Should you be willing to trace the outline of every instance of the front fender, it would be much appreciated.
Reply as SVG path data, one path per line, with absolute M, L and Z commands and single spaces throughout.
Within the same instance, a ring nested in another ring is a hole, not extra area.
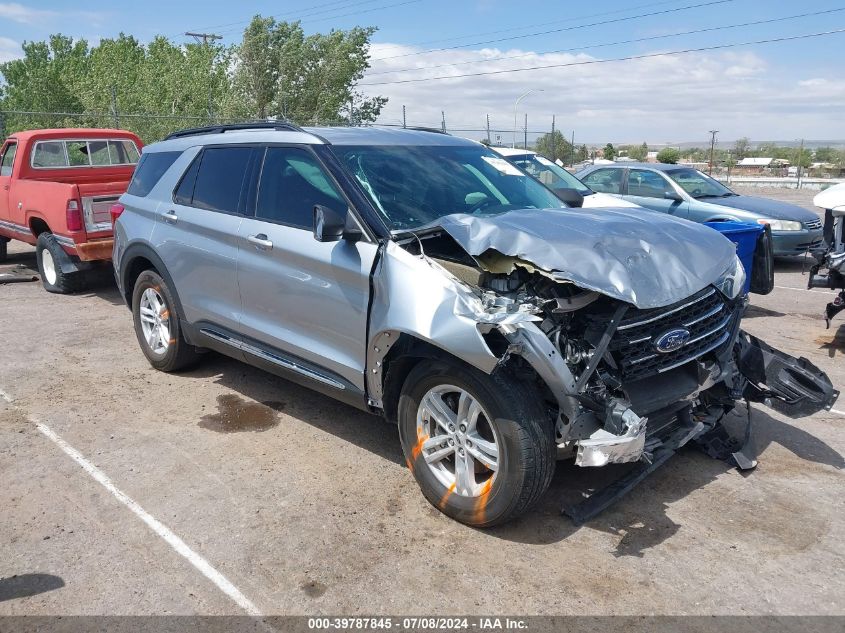
M 500 359 L 491 352 L 479 330 L 478 321 L 467 315 L 466 300 L 471 291 L 427 258 L 413 255 L 389 240 L 381 248 L 378 262 L 373 273 L 373 292 L 369 323 L 369 337 L 367 353 L 367 385 L 369 398 L 380 406 L 383 379 L 380 363 L 400 334 L 406 334 L 436 346 L 486 373 L 492 373 Z

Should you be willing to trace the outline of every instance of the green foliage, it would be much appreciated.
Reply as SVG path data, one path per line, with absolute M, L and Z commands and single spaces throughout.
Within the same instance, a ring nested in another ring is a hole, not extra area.
M 620 153 L 634 160 L 641 162 L 647 160 L 648 146 L 645 142 L 641 145 L 633 145 L 621 146 L 619 149 Z
M 677 148 L 668 147 L 659 151 L 657 155 L 657 159 L 659 163 L 675 164 L 679 161 L 681 157 L 680 152 Z
M 611 143 L 607 143 L 607 145 L 605 146 L 603 154 L 605 159 L 609 160 L 613 160 L 617 155 L 617 151 Z
M 589 157 L 589 151 L 586 145 L 582 144 L 578 149 L 575 156 L 575 162 L 582 162 L 586 161 Z
M 734 148 L 734 155 L 736 160 L 740 160 L 748 156 L 750 151 L 750 139 L 746 137 L 741 138 L 736 140 Z
M 272 116 L 289 119 L 302 124 L 332 123 L 349 120 L 351 107 L 355 123 L 374 121 L 387 101 L 384 97 L 367 98 L 355 89 L 355 84 L 369 66 L 369 40 L 376 29 L 356 27 L 347 31 L 332 30 L 329 34 L 305 35 L 299 23 L 277 22 L 273 19 L 256 16 L 245 31 L 242 43 L 234 49 L 235 65 L 232 97 L 229 102 L 228 115 L 261 118 Z
M 119 127 L 137 132 L 146 143 L 157 140 L 174 130 L 217 122 L 271 117 L 286 117 L 300 123 L 333 122 L 350 119 L 350 104 L 356 124 L 374 121 L 387 100 L 382 97 L 365 98 L 354 86 L 369 66 L 369 40 L 375 29 L 361 28 L 306 36 L 298 23 L 286 23 L 256 16 L 246 29 L 241 43 L 231 48 L 202 44 L 175 44 L 160 36 L 145 45 L 125 33 L 89 48 L 88 42 L 54 34 L 46 42 L 25 42 L 23 58 L 0 64 L 4 81 L 0 91 L 0 109 L 8 111 L 67 113 L 47 115 L 9 114 L 4 117 L 5 132 L 46 127 Z
M 566 140 L 559 130 L 555 130 L 554 133 L 547 133 L 539 137 L 536 142 L 536 151 L 541 155 L 550 160 L 555 161 L 559 159 L 563 162 L 569 162 L 572 157 L 572 147 L 570 142 Z

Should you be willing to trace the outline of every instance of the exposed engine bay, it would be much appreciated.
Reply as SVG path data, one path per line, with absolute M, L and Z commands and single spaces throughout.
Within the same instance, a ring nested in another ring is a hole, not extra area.
M 574 284 L 563 272 L 539 265 L 518 251 L 502 252 L 482 240 L 461 240 L 461 232 L 448 223 L 448 216 L 441 226 L 399 241 L 400 248 L 451 280 L 461 298 L 453 306 L 459 319 L 472 320 L 498 366 L 506 366 L 537 381 L 554 424 L 559 457 L 573 456 L 579 466 L 602 466 L 613 463 L 640 462 L 642 467 L 631 476 L 641 478 L 691 440 L 712 456 L 730 461 L 740 468 L 752 468 L 757 462 L 750 449 L 751 419 L 749 407 L 745 431 L 735 437 L 720 422 L 742 400 L 768 403 L 776 399 L 785 413 L 799 417 L 830 406 L 835 394 L 828 377 L 806 359 L 796 359 L 774 349 L 739 329 L 748 298 L 742 291 L 745 273 L 729 266 L 724 274 L 703 273 L 711 279 L 684 297 L 655 307 L 646 300 L 635 303 L 637 285 L 600 290 L 595 283 Z M 695 285 L 692 268 L 670 272 Z M 716 252 L 725 240 L 714 231 Z M 508 242 L 507 231 L 499 231 L 502 245 Z M 660 284 L 661 278 L 638 282 Z M 612 501 L 597 499 L 602 508 Z

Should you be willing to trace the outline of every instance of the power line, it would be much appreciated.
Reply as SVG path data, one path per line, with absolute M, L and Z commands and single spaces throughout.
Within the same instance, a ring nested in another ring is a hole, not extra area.
M 616 10 L 584 15 L 570 17 L 565 19 L 549 21 L 523 26 L 476 33 L 459 36 L 424 41 L 411 45 L 424 45 L 457 40 L 469 37 L 475 37 L 498 34 L 539 27 L 546 27 L 550 25 L 603 16 L 633 11 L 659 5 L 672 4 L 679 2 L 681 0 L 664 0 L 657 2 L 652 2 Z
M 565 49 L 558 49 L 549 51 L 533 52 L 518 55 L 493 57 L 484 59 L 399 69 L 374 72 L 369 72 L 364 76 L 369 77 L 380 75 L 428 70 L 441 68 L 508 60 L 543 55 L 579 51 L 628 44 L 637 43 L 724 30 L 781 22 L 796 19 L 845 11 L 845 7 L 828 10 L 806 13 L 763 20 L 698 29 L 675 33 L 603 43 Z
M 336 1 L 310 7 L 304 7 L 299 11 L 278 14 L 270 16 L 274 18 L 299 17 L 310 17 L 311 15 L 338 10 L 343 10 L 356 4 L 368 4 L 379 0 L 362 0 L 350 3 L 350 0 L 336 0 Z M 252 19 L 247 19 L 206 27 L 206 29 L 220 29 L 249 23 Z M 326 9 L 326 7 L 335 7 L 331 9 Z M 338 7 L 339 4 L 344 6 Z
M 483 76 L 505 74 L 545 69 L 579 66 L 664 57 L 697 52 L 701 52 L 746 46 L 799 40 L 841 33 L 845 33 L 845 28 L 828 31 L 761 40 L 741 42 L 664 52 L 638 55 L 607 59 L 589 60 L 577 62 L 544 65 L 513 69 L 440 76 L 423 78 L 364 83 L 357 85 L 361 87 L 368 86 L 391 85 Z
M 372 59 L 371 61 L 377 61 L 422 55 L 430 53 L 469 47 L 546 35 L 615 23 L 673 13 L 699 8 L 735 2 L 737 0 L 710 0 L 710 1 L 692 5 L 631 16 L 556 29 L 489 40 L 481 41 L 448 47 L 437 48 L 416 52 L 408 53 Z

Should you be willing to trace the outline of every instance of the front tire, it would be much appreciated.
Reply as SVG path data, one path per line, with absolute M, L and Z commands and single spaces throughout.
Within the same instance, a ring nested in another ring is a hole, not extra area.
M 41 233 L 38 237 L 36 245 L 36 254 L 38 269 L 44 288 L 49 292 L 59 294 L 70 294 L 84 289 L 84 274 L 80 271 L 69 273 L 62 272 L 60 262 L 68 257 L 52 233 Z
M 153 367 L 164 372 L 171 372 L 183 369 L 194 363 L 198 356 L 195 348 L 187 343 L 182 335 L 180 322 L 175 308 L 176 304 L 171 290 L 163 278 L 154 270 L 146 270 L 138 276 L 133 290 L 132 309 L 135 332 L 141 349 Z
M 463 523 L 477 527 L 489 527 L 506 522 L 524 513 L 538 501 L 550 484 L 556 461 L 551 422 L 545 413 L 538 392 L 528 383 L 519 381 L 503 369 L 497 369 L 491 376 L 458 362 L 422 360 L 411 372 L 405 382 L 399 402 L 398 415 L 400 438 L 407 463 L 426 498 L 443 513 Z

